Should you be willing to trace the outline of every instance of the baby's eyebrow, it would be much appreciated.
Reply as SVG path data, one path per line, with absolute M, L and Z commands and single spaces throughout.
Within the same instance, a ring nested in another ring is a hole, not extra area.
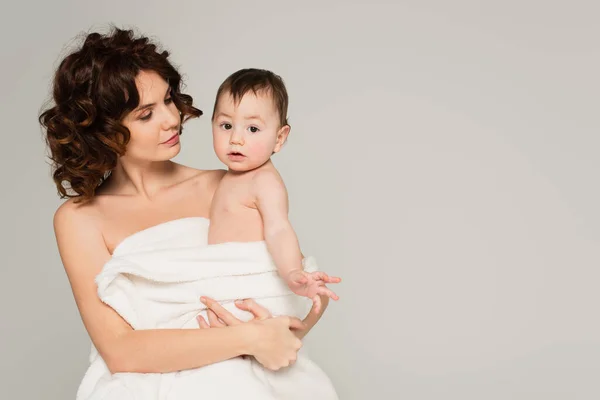
M 216 115 L 217 119 L 218 117 L 222 117 L 231 118 L 231 116 L 227 114 L 222 112 L 218 112 Z
M 253 115 L 251 116 L 247 116 L 246 119 L 255 119 L 260 121 L 264 123 L 263 119 L 259 116 L 257 115 Z

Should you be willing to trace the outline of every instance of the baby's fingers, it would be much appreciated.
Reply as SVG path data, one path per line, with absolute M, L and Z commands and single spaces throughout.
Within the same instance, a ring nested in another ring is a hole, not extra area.
M 339 297 L 332 291 L 326 287 L 325 286 L 321 286 L 320 288 L 319 286 L 318 293 L 319 295 L 323 295 L 329 297 L 334 300 L 339 300 Z
M 327 283 L 337 283 L 341 282 L 341 278 L 339 277 L 335 277 L 327 276 L 327 278 L 325 279 Z
M 329 283 L 337 283 L 341 282 L 341 278 L 337 277 L 331 277 L 324 272 L 318 271 L 311 274 L 314 279 L 324 281 L 322 282 Z

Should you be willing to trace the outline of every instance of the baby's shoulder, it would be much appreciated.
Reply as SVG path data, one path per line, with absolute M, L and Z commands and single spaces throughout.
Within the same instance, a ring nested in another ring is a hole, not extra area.
M 274 169 L 258 171 L 253 177 L 252 182 L 253 193 L 258 197 L 270 196 L 278 198 L 287 196 L 287 190 L 284 182 L 280 174 Z
M 276 169 L 270 168 L 272 169 L 263 169 L 255 172 L 253 176 L 252 175 L 252 180 L 255 184 L 260 185 L 279 185 L 286 186 L 281 175 Z
M 195 173 L 191 176 L 190 180 L 192 184 L 197 187 L 202 191 L 209 190 L 214 190 L 219 184 L 223 178 L 227 171 L 220 169 L 216 170 L 195 170 Z

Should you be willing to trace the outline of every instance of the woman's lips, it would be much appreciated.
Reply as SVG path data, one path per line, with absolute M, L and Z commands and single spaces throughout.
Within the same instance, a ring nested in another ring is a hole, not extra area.
M 170 146 L 177 144 L 179 141 L 179 133 L 176 133 L 170 138 L 166 141 L 161 144 L 172 145 Z

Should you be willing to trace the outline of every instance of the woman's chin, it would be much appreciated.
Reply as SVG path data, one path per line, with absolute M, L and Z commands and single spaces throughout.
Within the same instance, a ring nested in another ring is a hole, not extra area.
M 169 160 L 175 157 L 180 153 L 181 149 L 181 145 L 179 142 L 170 147 L 162 154 L 165 157 L 160 157 L 165 161 Z

